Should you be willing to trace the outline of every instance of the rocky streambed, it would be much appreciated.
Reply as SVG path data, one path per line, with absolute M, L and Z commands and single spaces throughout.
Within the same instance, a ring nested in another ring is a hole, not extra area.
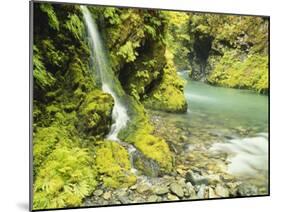
M 223 144 L 234 139 L 241 138 L 248 136 L 256 136 L 255 128 L 244 128 L 240 127 L 228 129 L 206 124 L 202 127 L 198 127 L 199 122 L 195 122 L 191 125 L 187 125 L 176 119 L 172 119 L 166 114 L 160 112 L 150 111 L 151 122 L 155 125 L 155 134 L 164 138 L 168 142 L 170 149 L 174 155 L 174 172 L 162 176 L 154 177 L 143 175 L 137 171 L 137 183 L 129 188 L 112 189 L 106 188 L 101 185 L 96 189 L 92 196 L 88 197 L 84 202 L 84 206 L 122 204 L 156 202 L 216 198 L 221 198 L 245 196 L 266 195 L 268 191 L 267 184 L 267 175 L 254 176 L 246 174 L 242 176 L 231 174 L 228 169 L 231 162 L 231 156 L 227 152 L 219 151 L 215 151 L 213 148 L 215 144 Z

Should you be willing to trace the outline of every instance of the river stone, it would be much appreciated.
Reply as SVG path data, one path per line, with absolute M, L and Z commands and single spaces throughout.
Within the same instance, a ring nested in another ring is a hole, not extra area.
M 169 192 L 169 188 L 167 186 L 163 185 L 158 185 L 160 186 L 156 186 L 153 190 L 154 193 L 158 195 L 163 195 Z
M 94 191 L 93 195 L 96 196 L 101 196 L 103 194 L 103 190 L 99 189 L 98 189 Z
M 209 183 L 207 178 L 203 176 L 202 177 L 199 173 L 191 171 L 190 169 L 188 172 L 187 172 L 185 177 L 187 182 L 191 182 L 194 185 L 198 185 L 203 184 L 208 185 Z
M 118 199 L 122 204 L 126 204 L 130 203 L 130 201 L 127 196 L 123 195 L 125 196 L 119 196 Z
M 110 199 L 112 195 L 111 191 L 108 191 L 103 194 L 103 198 L 106 200 L 109 200 Z
M 218 197 L 215 192 L 211 187 L 209 187 L 208 192 L 208 197 L 211 198 L 218 198 Z
M 186 197 L 192 197 L 196 196 L 196 193 L 193 186 L 189 181 L 186 185 L 185 196 Z
M 215 192 L 218 196 L 223 197 L 229 197 L 229 192 L 227 188 L 226 190 L 226 188 L 219 184 L 218 184 L 215 189 Z
M 137 184 L 135 184 L 131 186 L 130 189 L 132 190 L 136 190 L 137 186 Z
M 157 202 L 158 198 L 158 196 L 156 195 L 152 195 L 148 197 L 147 201 L 150 202 Z
M 177 172 L 180 176 L 184 176 L 186 172 L 182 169 L 181 168 L 177 168 L 176 170 Z
M 238 189 L 237 192 L 239 196 L 248 196 L 257 195 L 258 193 L 258 188 L 255 186 L 247 183 L 243 183 L 239 185 L 237 189 Z
M 177 197 L 177 196 L 170 193 L 168 193 L 167 198 L 168 200 L 175 201 L 180 199 Z
M 206 188 L 205 184 L 202 184 L 199 188 L 198 192 L 197 193 L 197 197 L 200 199 L 204 199 L 205 197 L 205 192 Z
M 182 186 L 177 183 L 172 183 L 170 186 L 170 188 L 171 192 L 179 197 L 183 197 L 184 196 L 184 192 L 183 191 Z
M 138 185 L 136 189 L 138 193 L 143 193 L 151 189 L 150 188 L 147 184 L 141 184 L 139 185 Z

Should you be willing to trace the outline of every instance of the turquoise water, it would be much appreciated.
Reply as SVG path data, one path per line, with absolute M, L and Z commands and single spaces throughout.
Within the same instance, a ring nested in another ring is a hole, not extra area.
M 201 127 L 204 127 L 204 124 L 211 124 L 215 126 L 213 127 L 247 129 L 253 132 L 268 132 L 268 96 L 258 94 L 252 91 L 235 89 L 218 87 L 212 86 L 202 82 L 189 80 L 187 76 L 187 72 L 181 72 L 180 76 L 188 81 L 185 87 L 185 93 L 188 103 L 188 111 L 183 118 L 190 124 L 194 122 L 201 122 Z

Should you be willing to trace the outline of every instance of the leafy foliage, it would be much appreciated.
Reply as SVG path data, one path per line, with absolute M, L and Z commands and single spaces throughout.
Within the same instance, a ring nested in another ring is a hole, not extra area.
M 42 3 L 44 4 L 40 4 L 40 9 L 45 13 L 46 13 L 49 19 L 49 24 L 51 28 L 55 30 L 59 30 L 59 25 L 60 27 L 58 19 L 52 5 L 48 3 Z
M 40 55 L 39 49 L 34 45 L 33 48 L 33 74 L 35 81 L 35 82 L 40 88 L 44 89 L 53 85 L 55 85 L 54 84 L 56 80 L 50 72 L 47 72 L 45 67 L 42 61 L 42 59 Z
M 260 93 L 268 93 L 268 57 L 255 54 L 254 55 L 250 55 L 245 59 L 243 61 L 239 60 L 239 55 L 235 52 L 232 51 L 225 53 L 220 62 L 215 68 L 211 75 L 209 76 L 208 81 L 213 84 L 217 84 L 222 86 L 235 88 L 254 89 Z
M 76 14 L 73 14 L 68 16 L 69 19 L 66 21 L 65 26 L 72 34 L 75 38 L 79 40 L 80 39 L 82 39 L 83 34 L 85 30 L 84 28 L 84 24 L 82 23 L 80 19 Z
M 34 192 L 33 209 L 52 208 L 58 208 L 75 206 L 79 206 L 81 203 L 83 198 L 91 193 L 94 189 L 96 185 L 96 171 L 94 167 L 90 156 L 86 149 L 76 148 L 70 148 L 62 146 L 52 152 L 49 156 L 44 166 L 40 169 L 34 185 Z

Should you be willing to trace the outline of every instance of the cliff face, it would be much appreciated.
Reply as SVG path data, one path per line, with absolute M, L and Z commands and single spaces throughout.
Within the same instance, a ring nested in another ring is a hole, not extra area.
M 196 80 L 203 80 L 212 84 L 226 87 L 241 88 L 254 90 L 260 93 L 268 93 L 268 27 L 269 21 L 267 18 L 244 16 L 219 16 L 208 14 L 194 14 L 189 16 L 189 21 L 187 26 L 190 37 L 188 59 L 191 71 L 190 76 Z

